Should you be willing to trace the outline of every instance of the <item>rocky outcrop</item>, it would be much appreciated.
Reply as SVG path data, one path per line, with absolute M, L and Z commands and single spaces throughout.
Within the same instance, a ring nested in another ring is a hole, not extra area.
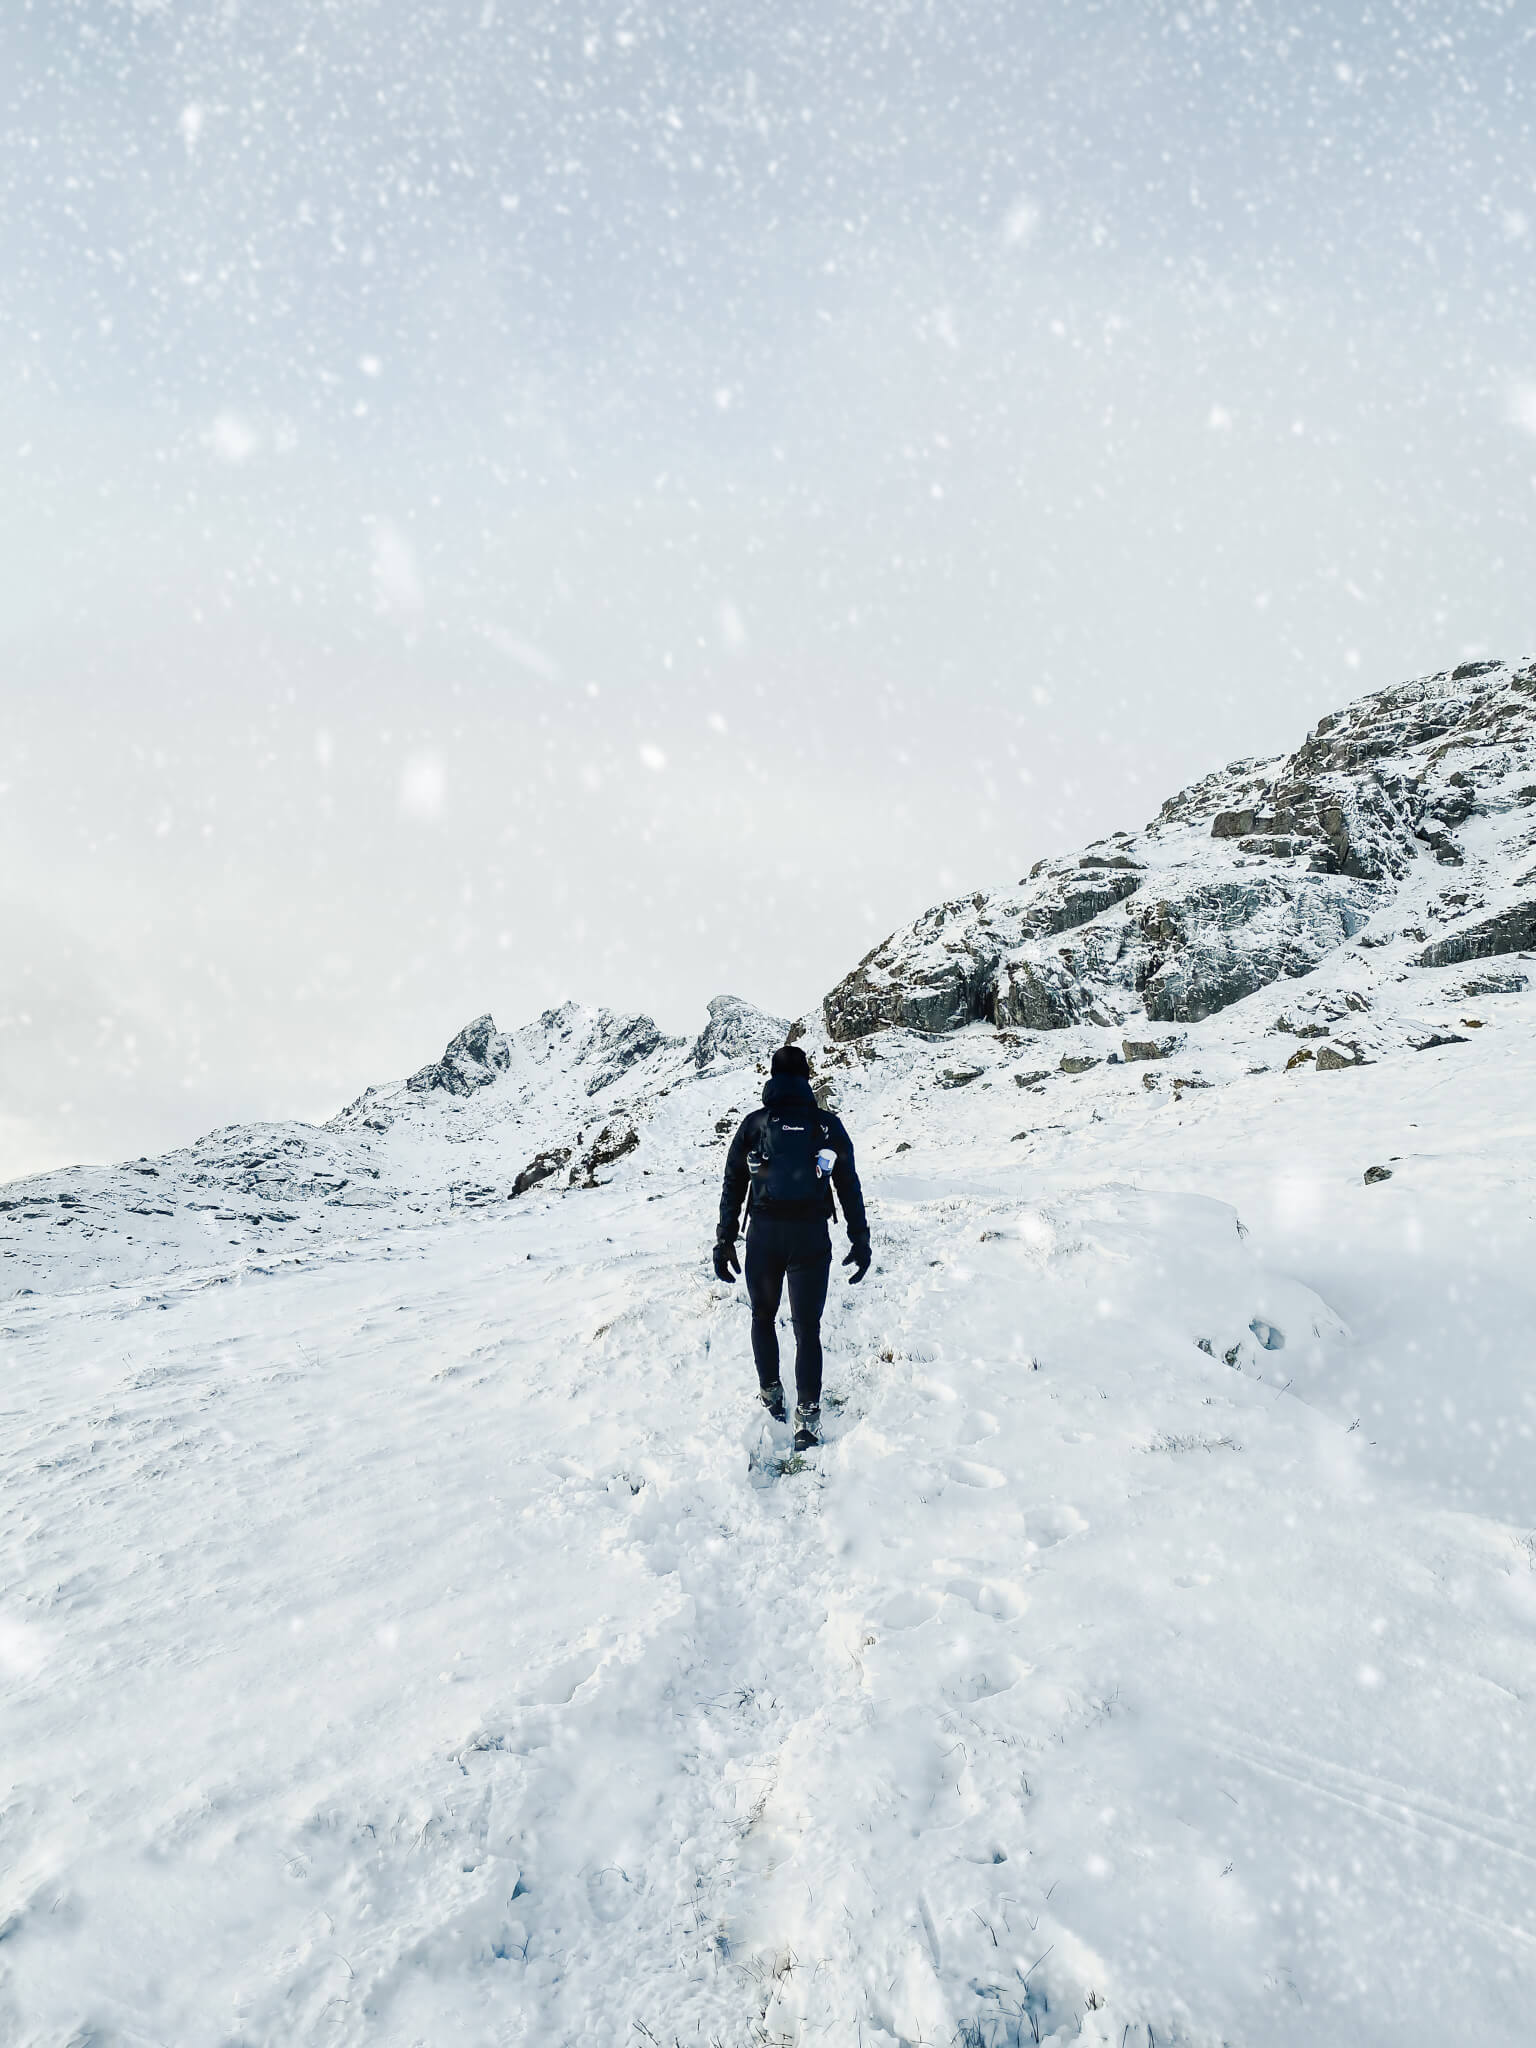
M 933 1035 L 956 1029 L 980 1017 L 995 974 L 999 951 L 983 924 L 984 899 L 979 897 L 935 906 L 906 933 L 895 934 L 874 949 L 824 999 L 823 1014 L 830 1037 L 847 1041 L 895 1026 Z
M 467 1096 L 495 1081 L 510 1065 L 510 1052 L 504 1039 L 497 1031 L 493 1019 L 488 1013 L 472 1021 L 449 1042 L 441 1058 L 410 1076 L 406 1086 L 417 1095 L 440 1091 L 457 1096 Z
M 1145 951 L 1137 972 L 1145 1013 L 1156 1022 L 1196 1023 L 1279 979 L 1299 977 L 1311 971 L 1325 955 L 1366 926 L 1372 906 L 1370 894 L 1309 877 L 1292 880 L 1261 874 L 1228 881 L 1203 882 L 1146 905 L 1138 920 Z
M 1037 1030 L 1068 1028 L 1078 1022 L 1092 1000 L 1066 957 L 1059 954 L 1035 959 L 1024 958 L 1002 963 L 991 982 L 986 1012 L 998 1027 Z
M 762 1057 L 783 1044 L 790 1026 L 786 1020 L 772 1017 L 739 998 L 721 994 L 711 999 L 708 1005 L 709 1021 L 691 1048 L 690 1059 L 700 1072 L 717 1063 L 738 1063 Z
M 515 1177 L 512 1193 L 514 1197 L 519 1196 L 553 1176 L 568 1163 L 571 1155 L 569 1148 L 557 1147 L 537 1154 Z
M 1414 940 L 1419 964 L 1433 966 L 1536 946 L 1536 907 L 1523 900 L 1436 938 L 1427 926 L 1486 903 L 1480 880 L 1505 892 L 1511 870 L 1500 847 L 1536 846 L 1529 822 L 1490 839 L 1487 828 L 1536 805 L 1536 668 L 1477 662 L 1372 696 L 1325 718 L 1290 756 L 1236 762 L 1177 793 L 1141 834 L 1117 833 L 1074 859 L 1041 862 L 1018 887 L 943 903 L 875 948 L 823 1001 L 824 1024 L 835 1041 L 895 1028 L 936 1036 L 986 1019 L 1000 1028 L 1039 1031 L 1124 1023 L 1133 1009 L 1160 1023 L 1197 1023 L 1281 980 L 1305 975 L 1352 940 L 1374 947 Z M 1456 868 L 1457 889 L 1438 905 L 1426 878 Z M 1394 929 L 1381 913 L 1395 903 L 1412 914 Z
M 1536 900 L 1526 900 L 1512 905 L 1501 913 L 1455 931 L 1423 949 L 1415 963 L 1422 967 L 1437 967 L 1482 959 L 1536 948 Z
M 637 1131 L 629 1121 L 619 1120 L 604 1126 L 572 1170 L 571 1186 L 591 1188 L 601 1185 L 596 1176 L 602 1168 L 612 1165 L 638 1148 L 640 1139 Z
M 1081 860 L 1076 871 L 1052 873 L 1048 887 L 1042 890 L 1021 915 L 1020 930 L 1028 937 L 1056 936 L 1079 929 L 1137 891 L 1145 871 L 1121 856 L 1111 864 L 1094 862 L 1086 872 Z

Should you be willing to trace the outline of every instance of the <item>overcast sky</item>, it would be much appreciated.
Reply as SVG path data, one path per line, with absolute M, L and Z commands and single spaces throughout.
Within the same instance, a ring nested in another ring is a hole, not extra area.
M 0 560 L 0 1172 L 151 1151 L 237 1118 L 329 1114 L 368 1083 L 411 1070 L 479 1011 L 510 1027 L 569 994 L 695 1030 L 716 991 L 799 1013 L 885 933 L 944 895 L 1016 879 L 1034 857 L 1146 819 L 1172 788 L 1230 757 L 1291 746 L 1326 708 L 1415 672 L 1536 643 L 1535 24 L 1529 8 L 1483 0 L 1371 6 L 800 0 L 534 6 L 503 0 L 10 0 L 0 9 Z

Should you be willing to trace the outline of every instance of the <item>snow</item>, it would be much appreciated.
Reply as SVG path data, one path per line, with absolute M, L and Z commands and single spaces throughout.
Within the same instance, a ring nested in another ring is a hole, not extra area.
M 1528 1379 L 1533 1213 L 1531 996 L 1458 997 L 1471 968 L 1372 979 L 1373 1065 L 1285 1068 L 1292 1024 L 1341 983 L 1337 961 L 1191 1027 L 1176 1060 L 1055 1070 L 1104 1033 L 884 1035 L 848 1052 L 805 1034 L 861 1151 L 877 1265 L 829 1303 L 827 1441 L 800 1472 L 771 1476 L 778 1436 L 755 1403 L 743 1299 L 707 1273 L 723 1134 L 761 1085 L 755 1052 L 708 1061 L 629 1020 L 568 1008 L 506 1037 L 472 1092 L 374 1090 L 334 1125 L 225 1133 L 143 1171 L 46 1177 L 4 1216 L 4 1807 L 0 2032 L 23 2043 L 909 2043 L 1525 2043 L 1535 1967 L 1536 1397 Z M 285 1224 L 187 1208 L 281 1167 Z M 625 1119 L 637 1148 L 569 1185 L 599 1128 Z M 514 1173 L 559 1142 L 572 1165 L 509 1202 Z M 1410 1019 L 1461 1019 L 1458 1043 L 1412 1052 Z

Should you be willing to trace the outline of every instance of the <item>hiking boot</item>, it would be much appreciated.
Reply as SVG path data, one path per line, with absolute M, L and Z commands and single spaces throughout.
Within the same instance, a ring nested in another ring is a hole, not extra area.
M 797 1406 L 795 1419 L 794 1449 L 799 1453 L 820 1445 L 820 1408 L 818 1403 L 808 1406 Z
M 772 1420 L 782 1424 L 786 1419 L 786 1404 L 782 1382 L 775 1381 L 772 1385 L 760 1388 L 760 1399 Z

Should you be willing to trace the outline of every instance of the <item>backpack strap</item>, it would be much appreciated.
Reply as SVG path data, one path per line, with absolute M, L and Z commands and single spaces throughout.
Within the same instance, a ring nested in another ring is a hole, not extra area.
M 830 1125 L 826 1119 L 826 1113 L 818 1109 L 818 1120 L 819 1142 L 820 1146 L 828 1146 L 830 1138 Z M 839 1220 L 839 1212 L 831 1175 L 827 1174 L 826 1179 L 827 1192 L 832 1221 Z

